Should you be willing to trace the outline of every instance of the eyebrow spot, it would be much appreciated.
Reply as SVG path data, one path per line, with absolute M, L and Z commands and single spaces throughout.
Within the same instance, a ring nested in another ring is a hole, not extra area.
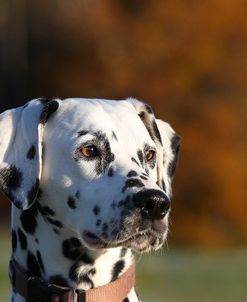
M 113 140 L 118 141 L 118 139 L 116 134 L 113 130 L 112 132 L 112 139 L 115 139 Z
M 78 136 L 78 137 L 83 136 L 89 133 L 87 132 L 89 131 L 83 130 L 77 132 Z
M 143 158 L 143 154 L 141 150 L 138 150 L 137 155 L 139 160 L 142 166 L 144 162 L 143 163 L 144 159 Z
M 132 162 L 133 162 L 139 166 L 140 168 L 140 165 L 134 157 L 131 157 Z

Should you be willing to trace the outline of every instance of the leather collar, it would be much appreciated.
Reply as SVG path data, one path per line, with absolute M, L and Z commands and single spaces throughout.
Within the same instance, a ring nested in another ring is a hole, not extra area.
M 125 299 L 135 284 L 135 265 L 134 258 L 129 269 L 121 276 L 117 279 L 103 286 L 88 290 L 87 291 L 75 289 L 67 287 L 63 287 L 53 284 L 47 284 L 40 278 L 33 276 L 28 276 L 27 272 L 18 264 L 16 260 L 12 257 L 9 266 L 9 275 L 14 291 L 21 295 L 25 300 L 27 302 L 110 302 L 119 302 Z

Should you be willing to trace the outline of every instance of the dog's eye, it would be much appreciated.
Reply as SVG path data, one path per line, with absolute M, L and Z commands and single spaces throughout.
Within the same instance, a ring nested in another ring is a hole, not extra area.
M 99 155 L 99 151 L 98 150 L 95 146 L 91 145 L 89 146 L 85 146 L 80 149 L 80 151 L 84 157 L 89 158 L 93 158 Z
M 154 159 L 155 155 L 156 154 L 154 150 L 150 150 L 146 153 L 145 157 L 146 161 L 150 161 Z

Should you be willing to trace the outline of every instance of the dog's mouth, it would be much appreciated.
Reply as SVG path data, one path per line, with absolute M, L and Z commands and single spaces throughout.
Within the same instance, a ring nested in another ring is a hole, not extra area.
M 117 240 L 107 240 L 98 236 L 93 233 L 85 230 L 82 234 L 82 238 L 86 245 L 87 245 L 91 248 L 96 249 L 101 249 L 112 248 L 121 246 L 125 247 L 130 248 L 138 252 L 146 252 L 151 250 L 155 250 L 162 246 L 164 242 L 166 236 L 163 234 L 158 234 L 151 230 L 144 230 L 146 231 L 141 231 L 131 235 L 125 237 L 125 238 Z

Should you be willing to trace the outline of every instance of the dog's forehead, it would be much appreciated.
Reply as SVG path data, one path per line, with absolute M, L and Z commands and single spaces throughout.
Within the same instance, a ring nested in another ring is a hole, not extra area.
M 61 131 L 65 131 L 67 134 L 69 133 L 74 136 L 81 131 L 87 131 L 92 133 L 98 131 L 102 131 L 109 137 L 116 135 L 118 139 L 126 139 L 130 142 L 131 140 L 141 144 L 142 142 L 154 144 L 146 128 L 141 120 L 132 104 L 126 101 L 117 101 L 93 99 L 66 99 L 61 104 L 53 119 L 51 128 L 57 128 Z

